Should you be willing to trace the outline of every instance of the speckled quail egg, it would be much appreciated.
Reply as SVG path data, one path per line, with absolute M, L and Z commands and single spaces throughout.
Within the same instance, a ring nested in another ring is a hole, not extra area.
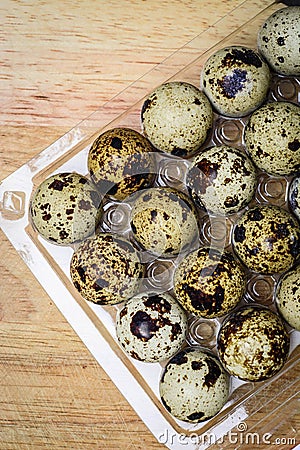
M 275 299 L 278 311 L 290 326 L 300 331 L 300 266 L 297 266 L 284 274 L 279 281 L 276 290 Z
M 88 155 L 88 168 L 92 178 L 101 192 L 117 199 L 122 200 L 137 190 L 150 186 L 154 178 L 154 170 L 153 148 L 148 140 L 142 135 L 133 129 L 127 128 L 113 128 L 102 133 L 93 143 Z
M 185 82 L 175 81 L 163 84 L 154 90 L 145 101 L 142 108 L 141 117 L 144 133 L 157 149 L 182 157 L 188 156 L 198 150 L 205 140 L 212 125 L 213 117 L 212 108 L 206 96 L 197 87 Z
M 190 312 L 201 317 L 211 318 L 222 316 L 230 311 L 240 302 L 245 291 L 245 276 L 242 268 L 230 252 L 226 251 L 222 252 L 211 248 L 200 248 L 185 256 L 176 269 L 174 276 L 174 291 L 176 298 L 183 307 Z
M 170 294 L 166 293 L 154 294 L 156 293 L 142 293 L 130 299 L 118 313 L 116 323 L 116 330 L 118 341 L 127 354 L 138 360 L 146 362 L 157 362 L 165 360 L 169 358 L 179 350 L 184 342 L 187 329 L 187 317 L 183 310 Z
M 252 114 L 245 128 L 244 133 L 245 142 L 247 150 L 251 158 L 258 168 L 271 174 L 278 175 L 290 175 L 300 170 L 300 107 L 291 103 L 285 102 L 272 102 L 265 105 L 260 108 Z
M 289 207 L 299 220 L 300 220 L 300 179 L 299 175 L 292 180 L 292 181 L 289 188 L 289 192 L 288 197 Z
M 258 48 L 273 70 L 281 74 L 288 75 L 300 75 L 300 58 L 299 54 L 300 42 L 300 6 L 293 6 L 281 9 L 275 12 L 269 17 L 267 19 L 260 29 L 258 36 Z
M 232 313 L 223 323 L 220 329 L 217 341 L 217 345 L 219 357 L 226 370 L 232 375 L 244 380 L 255 381 L 259 381 L 267 379 L 276 374 L 283 366 L 288 356 L 289 350 L 289 336 L 279 316 L 270 309 L 254 305 L 252 306 L 246 306 Z
M 32 222 L 34 226 L 41 236 L 54 243 L 62 245 L 67 245 L 84 239 L 93 233 L 98 224 L 101 212 L 100 204 L 101 200 L 97 190 L 87 178 L 77 173 L 59 173 L 48 178 L 41 183 L 34 193 L 31 201 L 30 210 Z
M 188 196 L 172 188 L 168 188 L 158 187 L 139 192 L 132 198 L 134 199 L 131 213 L 131 229 L 136 240 L 144 249 L 157 255 L 174 255 L 187 250 L 198 238 L 198 222 L 196 210 Z
M 295 263 L 299 256 L 300 250 L 300 227 L 295 217 L 287 211 L 274 205 L 260 205 L 247 210 L 237 221 L 233 230 L 232 241 L 234 250 L 243 263 L 252 271 L 259 272 L 264 274 L 279 273 L 288 269 Z
M 210 56 L 205 64 L 201 73 L 201 85 L 205 93 L 217 111 L 223 115 L 232 117 L 245 116 L 261 105 L 265 99 L 270 85 L 270 72 L 268 66 L 263 60 L 258 53 L 249 48 L 240 46 L 230 46 L 219 50 Z
M 161 400 L 167 411 L 175 417 L 183 421 L 192 422 L 199 422 L 207 420 L 217 414 L 225 404 L 228 398 L 229 392 L 229 378 L 216 356 L 206 350 L 195 347 L 193 348 L 187 348 L 172 357 L 164 369 L 160 382 L 160 392 Z
M 116 304 L 128 299 L 136 294 L 139 287 L 139 278 L 143 277 L 144 271 L 137 252 L 128 240 L 120 236 L 109 233 L 99 233 L 94 237 L 86 240 L 77 248 L 72 257 L 70 268 L 71 278 L 75 287 L 85 299 L 100 304 Z
M 189 189 L 190 193 L 196 204 L 205 209 L 213 213 L 226 215 L 237 212 L 249 203 L 253 196 L 256 188 L 256 171 L 250 159 L 244 154 L 236 149 L 223 145 L 224 146 L 213 147 L 198 154 L 194 159 L 187 175 L 186 183 Z

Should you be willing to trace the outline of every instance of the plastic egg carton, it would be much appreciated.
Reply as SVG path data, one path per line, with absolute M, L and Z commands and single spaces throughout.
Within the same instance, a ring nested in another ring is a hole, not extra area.
M 243 45 L 256 49 L 257 34 L 247 34 L 249 23 L 244 26 L 208 51 L 195 53 L 197 46 L 201 49 L 203 34 L 193 41 L 193 52 L 177 53 L 179 59 L 188 59 L 188 64 L 173 76 L 170 72 L 169 63 L 176 61 L 176 53 L 150 73 L 152 86 L 147 88 L 147 75 L 139 80 L 126 91 L 129 98 L 141 98 L 134 105 L 114 118 L 114 101 L 85 120 L 2 182 L 0 186 L 0 225 L 25 262 L 93 355 L 151 431 L 161 443 L 172 449 L 182 449 L 187 441 L 189 450 L 207 448 L 211 443 L 220 448 L 227 448 L 223 438 L 230 431 L 237 428 L 241 433 L 241 425 L 257 411 L 263 410 L 262 431 L 268 416 L 279 406 L 275 399 L 280 395 L 282 403 L 282 413 L 277 413 L 287 428 L 289 415 L 296 413 L 295 393 L 299 387 L 299 373 L 300 333 L 289 328 L 291 340 L 290 356 L 284 368 L 274 377 L 267 381 L 257 383 L 245 382 L 231 376 L 230 397 L 224 408 L 213 418 L 205 422 L 188 423 L 177 420 L 166 411 L 159 399 L 159 382 L 164 364 L 139 362 L 127 356 L 117 343 L 115 329 L 115 317 L 119 305 L 106 307 L 86 302 L 72 285 L 69 272 L 69 265 L 76 244 L 63 247 L 49 243 L 39 236 L 30 224 L 29 203 L 33 191 L 46 178 L 55 173 L 73 171 L 86 175 L 88 151 L 95 138 L 105 130 L 115 127 L 129 127 L 141 132 L 140 112 L 145 97 L 157 86 L 166 81 L 185 81 L 199 87 L 201 70 L 208 57 L 217 50 L 228 45 Z M 214 216 L 199 210 L 201 228 L 199 245 L 211 246 L 231 250 L 231 233 L 234 222 L 242 212 L 226 217 Z M 142 282 L 141 290 L 172 291 L 172 276 L 179 258 L 156 258 L 146 253 L 141 253 L 146 269 L 146 275 Z M 228 118 L 214 113 L 214 126 L 202 149 L 215 145 L 225 144 L 244 150 L 243 131 L 248 118 Z M 156 153 L 156 186 L 169 186 L 186 192 L 185 177 L 192 160 Z M 288 209 L 287 198 L 290 181 L 289 177 L 273 177 L 261 172 L 257 175 L 259 182 L 255 197 L 247 208 L 259 203 L 270 203 Z M 274 303 L 274 290 L 279 277 L 256 274 L 247 271 L 247 291 L 241 304 L 257 303 L 265 305 L 276 311 Z M 106 199 L 103 206 L 104 211 L 99 229 L 125 235 L 132 239 L 129 223 L 131 207 L 130 203 Z M 207 319 L 190 315 L 186 345 L 201 346 L 216 352 L 216 339 L 222 319 Z M 285 100 L 300 104 L 300 79 L 273 75 L 269 99 L 275 101 Z M 258 30 L 263 21 L 283 5 L 277 4 L 267 8 L 251 21 L 251 30 Z M 287 415 L 285 406 L 289 401 L 290 405 Z M 291 428 L 290 437 L 296 435 Z

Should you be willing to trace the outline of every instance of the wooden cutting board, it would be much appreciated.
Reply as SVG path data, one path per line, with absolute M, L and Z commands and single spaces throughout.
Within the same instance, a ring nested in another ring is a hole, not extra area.
M 204 2 L 197 0 L 110 0 L 36 1 L 2 0 L 0 8 L 1 20 L 0 105 L 0 179 L 3 179 L 91 113 L 104 105 L 136 80 L 145 75 L 149 89 L 154 81 L 150 71 L 158 64 L 167 59 L 172 74 L 189 61 L 198 50 L 192 46 L 194 38 L 210 29 L 202 43 L 203 51 L 240 26 L 272 2 L 268 0 L 208 0 Z M 0 243 L 0 449 L 99 449 L 103 450 L 150 449 L 163 449 L 164 445 L 158 443 L 90 354 L 1 232 Z M 292 438 L 299 427 L 299 416 L 293 416 L 288 427 L 280 427 L 280 416 L 267 417 L 265 409 L 260 409 L 252 421 L 252 426 L 272 432 L 276 424 L 276 438 Z M 114 114 L 123 111 L 135 99 L 125 92 L 114 102 Z M 282 444 L 276 448 L 292 448 L 291 443 Z M 262 443 L 259 447 L 269 449 L 271 445 Z M 178 48 L 182 52 L 173 57 Z M 231 13 L 238 8 L 238 14 Z

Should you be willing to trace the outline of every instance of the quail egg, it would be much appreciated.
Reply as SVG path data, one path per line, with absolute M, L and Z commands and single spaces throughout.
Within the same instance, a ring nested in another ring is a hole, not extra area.
M 85 177 L 76 173 L 59 173 L 48 178 L 41 183 L 34 193 L 31 201 L 30 210 L 32 222 L 39 234 L 47 240 L 60 245 L 68 245 L 84 239 L 95 231 L 98 224 L 101 212 L 100 204 L 101 200 L 99 195 L 92 183 Z
M 183 310 L 170 294 L 166 293 L 154 294 L 156 293 L 142 293 L 130 299 L 118 313 L 116 323 L 116 330 L 118 341 L 125 351 L 127 353 L 135 359 L 146 362 L 158 362 L 169 358 L 177 352 L 184 342 L 187 329 L 187 317 Z
M 142 191 L 135 195 L 131 215 L 131 228 L 136 241 L 146 250 L 157 255 L 175 255 L 188 249 L 198 238 L 198 223 L 196 210 L 188 196 L 172 188 L 157 187 Z
M 188 156 L 198 150 L 205 140 L 212 126 L 213 117 L 212 108 L 207 98 L 197 87 L 185 82 L 174 81 L 163 84 L 154 90 L 145 101 L 142 108 L 141 117 L 144 133 L 155 147 L 160 150 L 178 156 L 183 157 Z
M 174 291 L 176 298 L 183 307 L 190 312 L 201 317 L 211 318 L 222 316 L 232 310 L 241 300 L 245 291 L 245 276 L 242 268 L 230 252 L 226 251 L 222 252 L 211 248 L 201 248 L 190 253 L 183 259 L 175 270 L 174 279 Z
M 191 196 L 199 206 L 213 213 L 226 215 L 237 212 L 249 203 L 253 196 L 256 188 L 256 171 L 250 159 L 244 154 L 236 149 L 223 145 L 224 146 L 213 147 L 198 154 L 193 161 L 186 180 Z
M 300 331 L 300 266 L 297 266 L 283 275 L 279 281 L 276 290 L 275 301 L 279 312 L 289 325 L 299 331 Z
M 268 66 L 263 60 L 258 53 L 249 48 L 240 46 L 230 46 L 219 50 L 209 57 L 201 73 L 201 85 L 205 93 L 217 111 L 226 116 L 234 117 L 245 116 L 261 105 L 265 99 L 267 95 L 270 83 L 270 72 Z
M 229 393 L 229 378 L 216 356 L 206 350 L 195 347 L 185 349 L 173 356 L 166 366 L 161 377 L 159 389 L 162 403 L 170 414 L 183 421 L 192 422 L 199 422 L 207 420 L 216 415 L 226 403 Z
M 295 215 L 300 221 L 300 185 L 299 187 L 300 181 L 300 176 L 296 176 L 292 181 L 290 185 L 288 199 L 290 208 Z
M 283 8 L 275 12 L 269 17 L 267 19 L 260 29 L 258 36 L 258 47 L 260 52 L 275 72 L 286 75 L 300 75 L 300 58 L 299 54 L 300 42 L 300 6 L 292 6 L 287 8 Z
M 289 348 L 289 336 L 284 326 L 282 321 L 277 314 L 266 308 L 254 305 L 252 306 L 246 306 L 232 313 L 223 323 L 220 329 L 217 341 L 217 345 L 219 357 L 226 370 L 232 375 L 244 380 L 255 381 L 259 381 L 267 379 L 276 374 L 283 366 L 288 356 Z
M 128 299 L 136 294 L 139 287 L 139 279 L 145 274 L 137 252 L 128 240 L 120 236 L 109 233 L 99 233 L 94 237 L 86 240 L 77 248 L 72 257 L 70 269 L 71 278 L 75 287 L 85 299 L 98 304 L 116 304 Z
M 258 168 L 271 174 L 278 175 L 290 175 L 300 170 L 300 107 L 291 103 L 285 102 L 273 102 L 268 103 L 257 110 L 252 114 L 245 128 L 244 135 L 247 150 L 251 158 Z
M 149 141 L 142 135 L 133 129 L 127 128 L 113 128 L 102 133 L 93 143 L 88 155 L 88 168 L 92 178 L 101 192 L 113 197 L 118 200 L 122 200 L 137 190 L 150 186 L 154 178 L 154 161 L 152 153 L 154 150 Z
M 234 227 L 232 239 L 233 247 L 236 253 L 241 260 L 250 270 L 264 274 L 279 273 L 289 269 L 296 261 L 299 256 L 300 248 L 300 227 L 295 217 L 290 213 L 283 209 L 273 205 L 260 205 L 246 211 L 237 221 Z

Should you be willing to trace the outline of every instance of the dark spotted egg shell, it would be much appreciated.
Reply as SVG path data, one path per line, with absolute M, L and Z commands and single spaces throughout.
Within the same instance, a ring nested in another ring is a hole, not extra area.
M 278 175 L 290 175 L 300 171 L 300 107 L 294 104 L 287 102 L 272 102 L 264 105 L 252 114 L 245 128 L 244 133 L 245 142 L 247 150 L 252 160 L 258 168 L 271 174 Z
M 204 93 L 200 91 L 197 87 L 185 82 L 175 81 L 163 84 L 158 87 L 148 96 L 143 105 L 141 115 L 141 119 L 144 133 L 155 147 L 160 150 L 174 155 L 183 157 L 188 156 L 198 150 L 205 140 L 212 126 L 213 117 L 212 108 Z
M 176 189 L 160 187 L 161 188 L 152 188 L 140 192 L 132 198 L 131 227 L 134 237 L 144 249 L 159 255 L 174 255 L 186 249 L 196 241 L 198 237 L 198 221 L 196 209 L 189 197 Z
M 229 392 L 229 378 L 215 355 L 198 348 L 186 348 L 171 359 L 166 366 L 163 372 L 160 382 L 160 392 L 161 400 L 167 411 L 175 417 L 183 421 L 192 422 L 199 422 L 204 421 L 216 415 L 221 409 L 227 401 Z
M 72 257 L 70 269 L 71 278 L 75 287 L 86 300 L 103 305 L 108 304 L 116 304 L 128 299 L 136 294 L 139 287 L 139 279 L 145 274 L 137 252 L 129 241 L 122 237 L 108 233 L 99 233 L 94 237 L 86 240 L 77 248 Z
M 153 148 L 148 140 L 138 132 L 129 128 L 114 128 L 104 132 L 95 140 L 90 149 L 88 157 L 88 168 L 93 180 L 101 192 L 117 199 L 122 200 L 133 193 L 140 189 L 148 187 L 153 182 L 154 174 Z
M 292 6 L 280 9 L 269 16 L 261 28 L 258 35 L 258 48 L 261 53 L 275 72 L 286 75 L 300 75 L 300 59 L 299 55 L 300 41 L 300 6 Z
M 298 219 L 299 221 L 300 219 L 300 176 L 296 176 L 292 181 L 289 188 L 289 194 L 288 196 L 289 206 L 292 211 Z
M 226 251 L 221 252 L 211 248 L 200 248 L 187 255 L 176 268 L 174 276 L 174 289 L 175 295 L 180 304 L 188 311 L 194 314 L 202 317 L 211 318 L 222 316 L 231 311 L 241 300 L 245 291 L 245 275 L 243 269 L 230 252 Z
M 253 196 L 256 188 L 256 171 L 254 166 L 250 159 L 244 154 L 236 149 L 224 145 L 210 148 L 195 157 L 187 175 L 187 184 L 192 197 L 201 207 L 213 213 L 226 215 L 237 212 L 249 203 Z
M 249 48 L 240 46 L 230 46 L 219 50 L 210 56 L 206 62 L 201 73 L 201 85 L 204 92 L 218 112 L 227 116 L 234 117 L 245 116 L 261 105 L 265 99 L 269 88 L 270 80 L 270 72 L 268 66 L 257 52 Z
M 158 294 L 150 293 L 144 293 L 133 297 L 128 301 L 118 313 L 116 323 L 116 330 L 118 341 L 127 354 L 138 360 L 146 362 L 157 362 L 165 360 L 169 358 L 178 351 L 184 342 L 187 328 L 187 318 L 185 313 L 172 296 L 167 293 Z
M 218 354 L 221 361 L 227 371 L 232 375 L 244 380 L 255 381 L 259 381 L 267 379 L 276 374 L 283 366 L 288 356 L 289 348 L 289 336 L 279 316 L 269 309 L 258 306 L 246 306 L 232 313 L 223 323 L 219 332 L 217 342 Z
M 300 251 L 300 229 L 299 224 L 295 217 L 287 211 L 274 205 L 260 205 L 246 211 L 237 221 L 233 229 L 232 241 L 234 250 L 243 263 L 252 271 L 266 274 L 279 273 L 289 269 L 296 262 L 299 257 Z
M 75 242 L 83 240 L 94 232 L 98 224 L 101 212 L 100 204 L 101 200 L 99 195 L 93 184 L 85 177 L 76 173 L 59 173 L 48 178 L 41 183 L 33 194 L 30 207 L 31 218 L 34 226 L 41 235 L 46 239 L 54 243 L 62 245 L 68 245 Z
M 300 266 L 297 266 L 284 274 L 281 278 L 278 284 L 276 289 L 275 300 L 277 308 L 279 312 L 289 325 L 299 331 L 300 331 Z

